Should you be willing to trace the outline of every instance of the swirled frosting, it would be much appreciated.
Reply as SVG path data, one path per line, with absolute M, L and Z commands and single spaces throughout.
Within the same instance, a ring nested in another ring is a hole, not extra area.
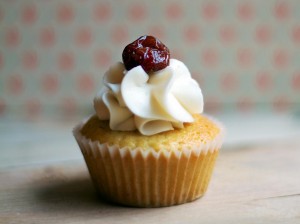
M 94 100 L 94 107 L 98 117 L 101 120 L 109 120 L 109 125 L 112 130 L 125 131 L 137 130 L 144 135 L 151 135 L 177 128 L 183 128 L 183 122 L 194 122 L 193 114 L 202 113 L 203 109 L 203 98 L 201 90 L 197 82 L 192 78 L 190 73 L 186 66 L 180 61 L 175 59 L 170 59 L 170 64 L 166 68 L 149 75 L 139 66 L 135 67 L 127 72 L 123 63 L 119 62 L 112 66 L 104 75 L 104 85 L 97 95 Z

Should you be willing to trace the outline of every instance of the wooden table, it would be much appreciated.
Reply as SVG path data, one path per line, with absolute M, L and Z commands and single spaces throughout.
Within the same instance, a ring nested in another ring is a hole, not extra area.
M 69 134 L 70 139 L 69 148 L 64 151 L 60 149 L 60 160 L 28 163 L 20 163 L 20 158 L 8 160 L 7 153 L 11 147 L 9 143 L 0 152 L 0 223 L 16 223 L 21 224 L 26 223 L 30 224 L 37 223 L 84 223 L 88 224 L 95 223 L 142 223 L 146 224 L 155 223 L 285 223 L 300 223 L 300 139 L 290 139 L 233 147 L 227 146 L 220 152 L 209 188 L 205 196 L 191 203 L 171 207 L 147 209 L 125 207 L 107 203 L 98 198 L 91 183 L 85 164 L 75 143 Z M 46 139 L 43 147 L 23 143 L 17 146 L 20 153 L 23 147 L 35 148 L 33 155 L 55 147 L 55 142 Z M 77 153 L 72 159 L 63 160 L 70 150 Z M 42 154 L 39 156 L 50 157 L 50 154 Z M 5 142 L 2 137 L 2 147 Z M 65 132 L 58 132 L 58 136 Z M 12 163 L 18 159 L 19 163 Z

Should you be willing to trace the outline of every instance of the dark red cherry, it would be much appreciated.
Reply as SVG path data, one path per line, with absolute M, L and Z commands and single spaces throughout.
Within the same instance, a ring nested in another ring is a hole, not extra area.
M 145 72 L 149 73 L 157 71 L 163 69 L 169 65 L 170 55 L 170 51 L 161 41 L 156 38 L 152 36 L 148 36 L 144 35 L 146 36 L 142 36 L 133 42 L 127 45 L 124 49 L 122 55 L 123 62 L 127 71 L 137 66 L 141 65 Z

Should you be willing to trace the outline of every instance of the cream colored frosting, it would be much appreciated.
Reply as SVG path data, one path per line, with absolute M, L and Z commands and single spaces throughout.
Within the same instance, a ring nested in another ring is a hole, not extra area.
M 94 100 L 94 107 L 98 117 L 102 120 L 109 120 L 109 125 L 112 130 L 124 131 L 137 130 L 144 135 L 151 135 L 177 128 L 183 128 L 183 122 L 193 122 L 194 120 L 192 115 L 203 111 L 203 98 L 201 90 L 197 82 L 192 78 L 190 73 L 186 66 L 180 61 L 175 59 L 170 59 L 170 64 L 166 68 L 149 75 L 139 66 L 127 71 L 124 66 L 123 63 L 119 62 L 112 66 L 104 75 L 104 86 L 97 95 Z

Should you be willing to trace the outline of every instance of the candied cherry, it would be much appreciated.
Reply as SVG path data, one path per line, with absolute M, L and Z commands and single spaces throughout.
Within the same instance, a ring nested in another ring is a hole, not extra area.
M 145 72 L 150 73 L 158 71 L 165 68 L 169 65 L 170 56 L 170 52 L 168 48 L 159 40 L 156 37 L 144 35 L 139 38 L 125 47 L 122 54 L 123 62 L 127 71 L 137 66 L 141 65 Z

